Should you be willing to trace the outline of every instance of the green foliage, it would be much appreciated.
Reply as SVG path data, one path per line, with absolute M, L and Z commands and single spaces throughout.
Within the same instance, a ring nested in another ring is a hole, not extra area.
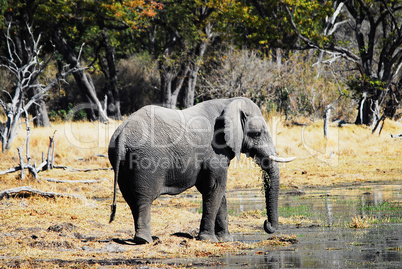
M 4 27 L 5 20 L 4 19 L 4 12 L 7 10 L 8 6 L 8 0 L 0 0 L 0 30 L 3 26 Z
M 48 113 L 49 119 L 50 121 L 54 122 L 65 121 L 67 117 L 67 113 L 66 110 L 62 109 L 61 110 L 55 111 L 56 110 L 52 110 Z
M 57 110 L 58 111 L 52 110 L 50 111 L 48 116 L 50 121 L 57 122 L 70 120 L 75 121 L 82 121 L 87 119 L 87 113 L 83 110 L 74 111 L 73 108 L 74 107 L 72 103 L 67 104 L 69 105 L 67 110 L 63 109 Z
M 233 35 L 242 44 L 246 43 L 250 47 L 265 49 L 280 48 L 292 49 L 296 46 L 298 39 L 294 29 L 290 22 L 290 19 L 286 9 L 289 9 L 292 14 L 294 21 L 302 34 L 320 43 L 327 42 L 328 38 L 321 35 L 323 29 L 326 16 L 332 12 L 332 1 L 325 1 L 295 0 L 278 1 L 274 0 L 263 1 L 258 0 L 256 1 L 236 1 L 225 13 L 220 24 L 227 36 Z
M 127 42 L 128 38 L 145 27 L 148 22 L 163 5 L 152 0 L 144 1 L 137 0 L 121 1 L 106 0 L 106 1 L 67 0 L 53 1 L 45 1 L 33 0 L 28 2 L 19 0 L 12 0 L 4 2 L 0 2 L 0 10 L 2 15 L 16 24 L 24 25 L 26 23 L 35 27 L 35 31 L 46 36 L 43 40 L 45 41 L 47 52 L 54 53 L 54 46 L 49 42 L 54 31 L 60 31 L 62 35 L 77 54 L 83 44 L 85 44 L 82 56 L 83 59 L 87 59 L 91 62 L 100 58 L 98 55 L 103 44 L 103 38 L 102 31 L 108 31 L 110 38 L 110 43 L 115 47 L 117 56 L 127 54 L 128 48 L 133 42 Z M 0 32 L 6 30 L 0 25 Z M 99 67 L 95 61 L 95 67 Z M 5 23 L 2 18 L 1 23 Z
M 352 76 L 347 82 L 349 89 L 353 92 L 352 97 L 358 100 L 362 97 L 363 93 L 366 93 L 368 96 L 373 97 L 377 97 L 380 93 L 382 91 L 386 90 L 386 83 L 377 79 L 373 79 L 366 76 Z

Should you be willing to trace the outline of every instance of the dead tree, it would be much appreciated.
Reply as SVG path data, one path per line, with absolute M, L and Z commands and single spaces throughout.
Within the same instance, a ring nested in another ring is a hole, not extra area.
M 0 171 L 0 175 L 3 175 L 20 171 L 20 176 L 21 180 L 25 180 L 25 169 L 27 169 L 32 176 L 36 179 L 38 178 L 38 173 L 44 170 L 48 170 L 53 169 L 54 165 L 54 154 L 55 150 L 54 137 L 56 130 L 53 134 L 53 136 L 49 137 L 50 141 L 48 151 L 48 157 L 45 161 L 42 153 L 42 161 L 37 167 L 36 163 L 31 163 L 30 148 L 29 142 L 30 140 L 30 128 L 28 115 L 27 111 L 24 111 L 26 120 L 27 135 L 23 145 L 17 148 L 18 152 L 19 160 L 19 165 L 15 166 L 3 171 Z M 24 161 L 23 152 L 24 147 L 26 147 L 26 157 Z
M 337 99 L 332 103 L 327 105 L 324 111 L 324 126 L 323 124 L 324 137 L 327 138 L 329 137 L 329 124 L 331 116 L 331 111 L 338 102 L 344 95 L 344 94 L 341 89 L 337 79 L 333 71 L 332 74 L 333 75 L 338 87 L 339 95 Z
M 74 78 L 77 83 L 77 85 L 86 97 L 91 105 L 92 117 L 93 120 L 98 120 L 101 122 L 105 123 L 109 121 L 106 112 L 102 107 L 102 105 L 97 96 L 91 77 L 85 72 L 85 68 L 81 68 L 80 58 L 82 50 L 82 47 L 77 56 L 74 50 L 63 36 L 60 29 L 55 29 L 51 37 L 58 51 L 62 54 L 65 61 L 69 64 L 70 68 L 77 68 L 73 73 Z M 99 114 L 97 118 L 94 112 L 96 109 Z
M 60 80 L 64 79 L 68 74 L 76 71 L 80 68 L 74 67 L 68 69 L 64 68 L 53 81 L 46 85 L 41 84 L 38 79 L 40 75 L 50 62 L 51 56 L 46 61 L 42 61 L 39 56 L 42 48 L 40 44 L 41 35 L 35 38 L 31 27 L 27 25 L 30 40 L 24 42 L 27 58 L 26 60 L 21 59 L 17 52 L 17 47 L 11 36 L 11 22 L 8 26 L 6 37 L 8 53 L 8 57 L 0 57 L 6 64 L 0 64 L 0 67 L 7 69 L 14 78 L 14 87 L 13 92 L 6 92 L 10 100 L 6 102 L 0 98 L 0 104 L 7 118 L 1 133 L 2 149 L 3 153 L 11 148 L 11 145 L 17 134 L 22 115 L 33 105 L 38 105 L 38 101 Z M 32 45 L 28 46 L 25 44 L 30 41 Z
M 401 18 L 402 6 L 400 1 L 360 1 L 333 1 L 334 14 L 327 18 L 323 35 L 334 36 L 326 42 L 318 42 L 305 34 L 301 24 L 296 23 L 294 15 L 297 9 L 290 6 L 284 1 L 280 1 L 288 16 L 290 24 L 301 44 L 296 46 L 297 49 L 317 49 L 324 52 L 331 57 L 330 61 L 334 61 L 339 58 L 343 58 L 353 63 L 360 75 L 350 88 L 361 96 L 358 113 L 355 123 L 370 126 L 375 128 L 383 118 L 380 114 L 381 108 L 393 110 L 385 106 L 393 103 L 386 101 L 392 98 L 394 93 L 399 97 L 400 89 L 392 89 L 400 75 L 399 73 L 402 69 L 402 22 Z M 347 35 L 332 35 L 339 30 L 351 33 Z

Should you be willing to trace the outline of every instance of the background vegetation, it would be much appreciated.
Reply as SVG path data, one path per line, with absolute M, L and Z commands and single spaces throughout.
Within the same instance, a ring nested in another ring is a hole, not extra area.
M 292 0 L 272 1 L 198 0 L 169 1 L 140 0 L 122 1 L 72 1 L 0 0 L 0 32 L 5 38 L 0 40 L 1 76 L 2 124 L 7 127 L 6 115 L 18 109 L 12 100 L 24 80 L 27 85 L 20 99 L 24 104 L 39 92 L 39 85 L 48 85 L 57 77 L 58 82 L 47 89 L 28 111 L 37 126 L 48 126 L 51 121 L 65 120 L 69 111 L 81 103 L 89 104 L 74 119 L 99 120 L 104 123 L 111 118 L 120 119 L 147 104 L 154 103 L 173 108 L 185 108 L 199 102 L 213 98 L 244 96 L 251 98 L 269 113 L 276 111 L 284 114 L 287 119 L 303 116 L 313 119 L 321 118 L 335 101 L 333 118 L 374 127 L 386 118 L 400 119 L 398 110 L 401 92 L 402 40 L 402 7 L 398 1 L 308 1 Z M 17 76 L 13 75 L 12 63 L 17 70 L 29 65 L 27 71 Z M 42 64 L 37 70 L 32 70 L 33 59 Z M 34 45 L 33 40 L 38 40 L 38 49 Z M 63 73 L 67 65 L 72 70 Z

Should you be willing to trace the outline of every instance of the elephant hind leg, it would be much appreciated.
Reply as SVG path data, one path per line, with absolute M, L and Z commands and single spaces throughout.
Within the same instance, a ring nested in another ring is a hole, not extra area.
M 151 207 L 152 201 L 141 201 L 146 200 L 135 196 L 132 187 L 130 183 L 127 179 L 128 175 L 122 174 L 119 177 L 119 186 L 123 196 L 125 200 L 129 206 L 131 210 L 134 220 L 135 233 L 134 242 L 138 244 L 152 243 L 153 242 L 151 234 Z
M 151 203 L 137 203 L 137 204 L 132 210 L 134 218 L 135 226 L 135 232 L 134 243 L 139 244 L 152 243 L 153 241 L 151 234 Z

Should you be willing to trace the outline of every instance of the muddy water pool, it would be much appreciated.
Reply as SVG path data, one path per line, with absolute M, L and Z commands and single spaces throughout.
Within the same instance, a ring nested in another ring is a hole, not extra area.
M 298 242 L 286 247 L 267 247 L 238 254 L 229 254 L 221 258 L 176 261 L 175 263 L 183 265 L 194 264 L 198 267 L 235 268 L 381 268 L 402 268 L 402 210 L 401 206 L 402 192 L 402 181 L 378 184 L 372 183 L 319 189 L 289 190 L 281 191 L 279 206 L 279 217 L 290 218 L 296 216 L 300 219 L 306 218 L 310 222 L 303 223 L 281 224 L 275 235 L 296 235 Z M 240 214 L 247 211 L 265 209 L 264 196 L 260 190 L 237 190 L 227 192 L 229 214 Z M 245 242 L 255 242 L 267 239 L 270 235 L 261 232 L 253 234 L 234 234 L 235 240 Z M 362 224 L 367 223 L 367 227 L 353 228 L 349 227 L 359 225 L 361 219 Z

